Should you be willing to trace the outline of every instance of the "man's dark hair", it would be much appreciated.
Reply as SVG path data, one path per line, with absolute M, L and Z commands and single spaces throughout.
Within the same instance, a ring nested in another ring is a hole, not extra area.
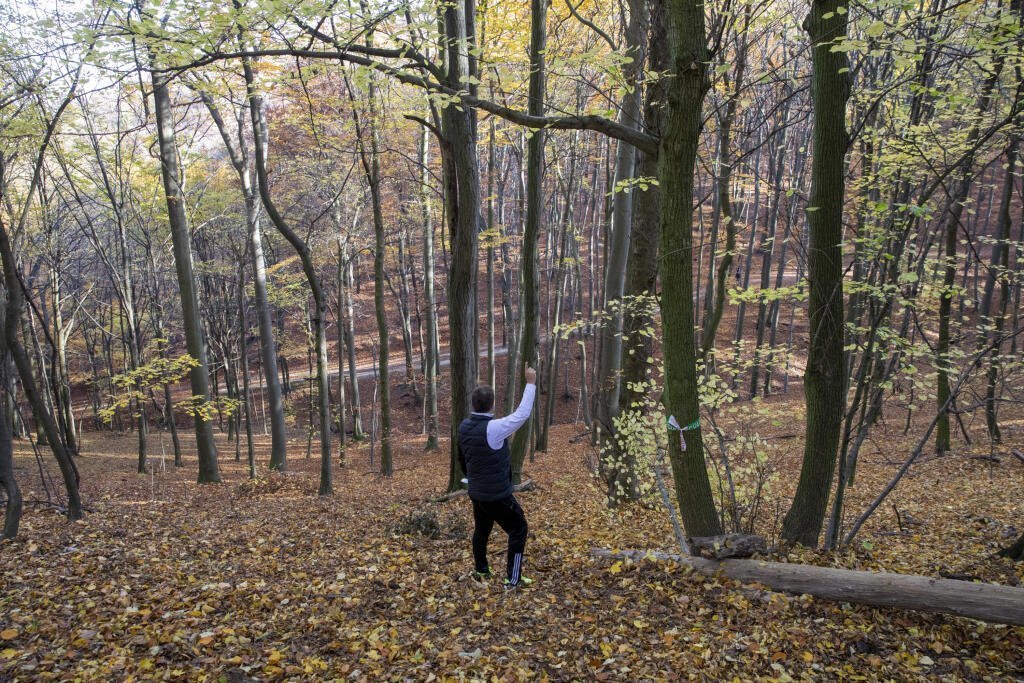
M 486 385 L 480 385 L 475 388 L 471 395 L 471 401 L 473 412 L 483 413 L 492 412 L 494 401 L 494 393 L 491 387 Z

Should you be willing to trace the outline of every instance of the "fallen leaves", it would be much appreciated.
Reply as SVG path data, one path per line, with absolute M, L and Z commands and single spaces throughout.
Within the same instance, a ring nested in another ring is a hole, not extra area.
M 397 476 L 388 482 L 367 471 L 364 451 L 351 447 L 332 499 L 316 498 L 316 460 L 291 459 L 292 472 L 247 483 L 243 466 L 222 462 L 225 484 L 198 487 L 189 468 L 148 478 L 131 474 L 133 440 L 103 439 L 124 451 L 80 460 L 87 498 L 96 510 L 82 525 L 69 525 L 55 514 L 31 510 L 23 520 L 23 540 L 0 549 L 0 679 L 97 680 L 164 677 L 181 680 L 458 679 L 637 680 L 791 678 L 1001 678 L 1024 667 L 1024 630 L 990 626 L 953 618 L 890 612 L 773 593 L 654 562 L 598 564 L 589 558 L 590 546 L 672 548 L 672 530 L 660 510 L 633 506 L 609 512 L 562 428 L 553 429 L 553 448 L 530 467 L 541 488 L 520 497 L 531 525 L 526 571 L 536 584 L 506 595 L 499 577 L 483 584 L 469 579 L 471 514 L 465 500 L 432 506 L 427 500 L 442 488 L 447 471 L 443 454 L 423 455 L 418 442 L 396 442 Z M 866 531 L 874 547 L 829 556 L 794 550 L 790 560 L 925 572 L 942 562 L 978 560 L 1009 520 L 1002 499 L 979 503 L 991 488 L 969 478 L 975 464 L 946 459 L 916 473 L 898 493 L 897 503 L 919 521 L 911 537 L 881 535 L 896 519 L 881 518 Z M 879 466 L 864 462 L 850 496 L 863 495 Z M 491 566 L 504 567 L 504 536 L 497 530 L 491 541 Z M 990 521 L 964 524 L 966 535 L 951 535 L 950 519 L 966 519 L 968 513 Z M 971 567 L 986 577 L 1011 565 Z M 1003 487 L 1013 492 L 1024 480 L 1019 473 Z M 420 515 L 436 510 L 437 529 Z

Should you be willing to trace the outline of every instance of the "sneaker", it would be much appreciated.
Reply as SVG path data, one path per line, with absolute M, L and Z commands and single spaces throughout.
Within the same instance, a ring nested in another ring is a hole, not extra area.
M 504 580 L 504 588 L 507 590 L 512 590 L 520 586 L 528 586 L 532 584 L 534 580 L 521 574 L 520 579 L 518 584 L 513 584 L 507 579 Z
M 485 572 L 473 571 L 471 575 L 472 579 L 479 582 L 483 582 L 488 580 L 493 577 L 492 573 L 489 569 Z

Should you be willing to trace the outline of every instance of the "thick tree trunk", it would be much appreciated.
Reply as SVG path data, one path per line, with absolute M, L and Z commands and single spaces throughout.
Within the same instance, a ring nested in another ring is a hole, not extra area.
M 833 43 L 847 34 L 847 0 L 815 0 L 803 25 L 813 45 L 811 90 L 814 108 L 812 182 L 807 213 L 810 243 L 808 257 L 810 345 L 805 373 L 806 437 L 802 468 L 793 503 L 783 522 L 782 537 L 809 546 L 816 545 L 823 523 L 835 466 L 845 402 L 846 378 L 844 352 L 842 226 L 847 146 L 846 108 L 850 87 L 846 52 L 831 50 Z
M 533 131 L 527 143 L 526 180 L 526 208 L 521 255 L 520 318 L 522 322 L 517 372 L 519 386 L 525 386 L 524 370 L 528 366 L 536 367 L 538 359 L 540 304 L 537 254 L 544 202 L 543 191 L 543 163 L 545 136 L 544 128 Z M 543 116 L 545 108 L 545 65 L 547 0 L 531 0 L 530 75 L 528 93 L 528 113 L 534 116 Z M 512 480 L 514 484 L 521 482 L 523 465 L 533 439 L 539 411 L 534 411 L 534 415 L 513 437 L 511 449 L 512 465 Z
M 668 107 L 660 151 L 660 180 L 663 202 L 660 251 L 662 282 L 661 304 L 665 369 L 665 392 L 662 399 L 668 413 L 687 431 L 668 431 L 669 453 L 682 520 L 690 536 L 713 536 L 721 533 L 720 521 L 716 512 L 707 473 L 699 419 L 694 328 L 693 247 L 692 243 L 694 172 L 702 120 L 702 106 L 709 83 L 707 75 L 708 53 L 705 34 L 704 5 L 697 0 L 673 0 L 666 4 L 672 75 L 668 89 Z
M 458 457 L 458 426 L 470 411 L 469 398 L 477 380 L 476 315 L 476 299 L 478 234 L 480 219 L 479 179 L 476 146 L 475 114 L 470 108 L 449 106 L 443 112 L 443 130 L 448 168 L 446 208 L 449 214 L 451 253 L 448 283 L 451 406 L 449 470 L 448 490 L 452 491 L 462 487 L 461 480 L 463 476 Z M 443 21 L 448 47 L 446 56 L 447 82 L 458 89 L 465 88 L 464 81 L 470 72 L 466 5 L 454 3 L 443 7 Z
M 158 72 L 154 56 L 151 70 L 163 185 L 167 203 L 176 271 L 180 294 L 187 352 L 196 360 L 197 365 L 189 371 L 192 395 L 204 403 L 210 399 L 209 376 L 206 347 L 197 294 L 195 289 L 196 281 L 192 264 L 191 241 L 184 204 L 184 196 L 179 183 L 180 176 L 174 130 L 174 121 L 168 89 L 168 77 Z M 212 424 L 198 411 L 194 419 L 199 465 L 198 482 L 203 483 L 220 482 L 220 477 Z
M 721 561 L 656 552 L 631 550 L 617 552 L 595 548 L 591 554 L 598 558 L 641 560 L 646 559 L 671 560 L 710 576 L 722 575 L 743 583 L 760 583 L 773 590 L 798 595 L 808 594 L 825 600 L 868 605 L 879 607 L 949 614 L 985 621 L 1016 625 L 1024 624 L 1024 589 L 1005 586 L 920 576 L 831 568 L 789 563 L 770 562 L 752 559 L 732 559 Z

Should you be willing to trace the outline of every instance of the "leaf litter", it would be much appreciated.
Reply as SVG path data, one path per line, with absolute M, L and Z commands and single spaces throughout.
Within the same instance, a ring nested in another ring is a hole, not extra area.
M 484 584 L 470 579 L 472 513 L 465 497 L 441 504 L 431 502 L 447 481 L 447 450 L 423 454 L 419 439 L 396 440 L 396 476 L 386 481 L 368 469 L 366 445 L 348 449 L 348 467 L 336 471 L 334 498 L 316 497 L 318 462 L 291 455 L 288 474 L 266 473 L 249 482 L 244 465 L 222 455 L 223 484 L 195 485 L 193 457 L 181 471 L 133 475 L 134 438 L 92 437 L 80 462 L 85 497 L 93 512 L 74 525 L 47 509 L 28 509 L 19 539 L 0 546 L 0 680 L 439 680 L 919 680 L 1003 680 L 1024 675 L 1024 629 L 955 618 L 824 602 L 705 576 L 667 562 L 596 562 L 589 557 L 591 547 L 673 549 L 673 534 L 663 509 L 639 505 L 607 510 L 597 480 L 587 471 L 585 447 L 569 443 L 573 428 L 553 427 L 552 449 L 527 466 L 539 489 L 519 496 L 530 523 L 526 570 L 534 585 L 506 593 L 498 577 Z M 966 457 L 947 457 L 918 465 L 890 501 L 901 515 L 878 512 L 853 548 L 830 554 L 801 549 L 775 559 L 934 575 L 956 572 L 1016 586 L 1021 568 L 991 555 L 1021 520 L 1018 496 L 1024 471 L 1007 460 L 997 468 Z M 857 487 L 850 491 L 851 510 L 864 504 L 895 467 L 892 463 L 865 457 Z M 27 498 L 39 498 L 29 474 L 30 454 L 18 451 L 16 465 Z M 492 568 L 504 567 L 504 536 L 496 529 L 489 546 Z M 760 530 L 771 537 L 777 518 Z

